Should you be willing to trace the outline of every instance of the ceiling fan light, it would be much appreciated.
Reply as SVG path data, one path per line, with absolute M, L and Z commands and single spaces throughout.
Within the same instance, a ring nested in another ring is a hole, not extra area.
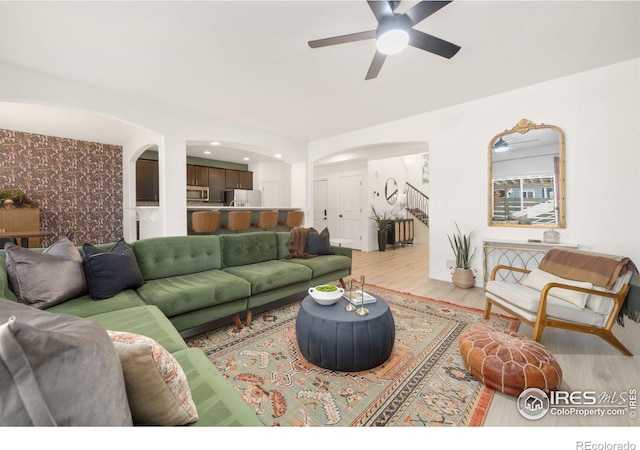
M 500 152 L 504 152 L 509 150 L 509 147 L 507 142 L 502 139 L 502 136 L 493 146 L 494 151 L 499 153 Z
M 398 53 L 405 49 L 409 42 L 409 35 L 407 31 L 403 29 L 391 29 L 378 35 L 376 44 L 378 51 L 386 55 L 390 55 Z

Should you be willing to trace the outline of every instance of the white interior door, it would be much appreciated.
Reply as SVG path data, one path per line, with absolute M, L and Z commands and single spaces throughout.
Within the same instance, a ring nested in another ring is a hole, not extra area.
M 338 191 L 339 210 L 338 213 L 338 228 L 340 231 L 340 236 L 335 236 L 344 239 L 351 241 L 342 245 L 355 249 L 361 249 L 362 197 L 362 174 L 357 175 L 343 176 L 339 176 Z
M 321 231 L 328 226 L 327 216 L 328 202 L 328 180 L 320 180 L 314 181 L 313 196 L 313 226 L 316 230 Z

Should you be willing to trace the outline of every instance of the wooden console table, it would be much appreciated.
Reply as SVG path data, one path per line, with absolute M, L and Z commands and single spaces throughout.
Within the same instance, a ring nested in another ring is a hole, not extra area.
M 391 229 L 387 232 L 387 244 L 391 244 L 394 250 L 398 244 L 403 247 L 408 244 L 413 244 L 414 236 L 414 224 L 413 219 L 398 219 L 400 220 L 393 220 Z
M 531 270 L 538 267 L 540 262 L 548 250 L 559 247 L 568 248 L 578 248 L 577 244 L 569 243 L 547 244 L 549 243 L 512 240 L 487 239 L 483 241 L 483 257 L 484 283 L 486 284 L 490 276 L 491 272 L 496 265 L 506 265 Z M 524 279 L 525 274 L 514 272 L 500 271 L 501 280 L 519 283 Z

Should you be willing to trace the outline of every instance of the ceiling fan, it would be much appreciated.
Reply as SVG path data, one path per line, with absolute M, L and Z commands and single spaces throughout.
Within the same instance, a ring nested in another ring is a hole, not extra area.
M 387 56 L 399 52 L 409 45 L 435 54 L 450 59 L 459 51 L 461 47 L 426 33 L 413 29 L 414 26 L 453 1 L 436 1 L 426 0 L 418 3 L 403 14 L 398 14 L 394 12 L 400 1 L 374 1 L 368 0 L 367 2 L 378 22 L 378 26 L 376 30 L 367 31 L 310 41 L 308 43 L 311 48 L 316 48 L 371 39 L 376 39 L 377 50 L 364 80 L 369 80 L 377 77 Z

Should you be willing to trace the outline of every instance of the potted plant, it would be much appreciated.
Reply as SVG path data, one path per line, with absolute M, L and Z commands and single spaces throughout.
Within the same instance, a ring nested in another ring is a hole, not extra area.
M 2 188 L 0 191 L 0 206 L 7 208 L 30 208 L 34 207 L 33 202 L 27 198 L 23 190 L 12 188 Z
M 452 281 L 454 285 L 460 288 L 471 288 L 475 283 L 475 275 L 470 266 L 470 262 L 475 252 L 475 249 L 471 250 L 471 232 L 467 235 L 463 234 L 456 222 L 457 233 L 448 236 L 449 241 L 456 259 L 456 264 L 452 271 Z
M 372 215 L 370 218 L 374 221 L 376 229 L 378 233 L 378 245 L 379 251 L 385 251 L 387 242 L 387 232 L 392 228 L 394 218 L 390 216 L 388 212 L 378 212 L 373 205 L 371 207 L 372 211 Z

